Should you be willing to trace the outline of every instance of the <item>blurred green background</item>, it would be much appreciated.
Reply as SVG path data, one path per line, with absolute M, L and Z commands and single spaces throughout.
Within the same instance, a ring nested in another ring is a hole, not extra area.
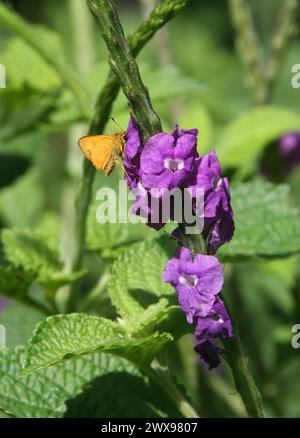
M 229 2 L 222 0 L 194 0 L 179 16 L 168 24 L 147 46 L 138 58 L 143 78 L 166 131 L 177 121 L 183 128 L 199 128 L 199 153 L 204 154 L 214 147 L 220 157 L 224 175 L 228 175 L 233 186 L 240 181 L 265 178 L 276 183 L 285 182 L 291 189 L 290 202 L 300 207 L 300 169 L 296 163 L 288 174 L 283 171 L 284 159 L 278 155 L 279 140 L 285 133 L 300 130 L 300 90 L 291 87 L 291 67 L 300 61 L 299 8 L 287 19 L 288 37 L 284 48 L 274 55 L 277 64 L 272 81 L 258 80 L 254 88 L 248 87 L 253 75 L 236 47 L 237 35 L 232 22 Z M 74 201 L 81 175 L 82 157 L 76 140 L 87 133 L 88 119 L 52 67 L 17 34 L 2 26 L 0 16 L 0 63 L 6 66 L 7 88 L 0 90 L 0 228 L 40 230 L 51 244 L 55 241 L 61 249 L 61 262 L 67 268 L 73 252 Z M 291 327 L 300 321 L 300 261 L 297 255 L 282 259 L 242 261 L 224 265 L 227 278 L 225 293 L 233 308 L 258 386 L 262 393 L 267 415 L 278 417 L 300 416 L 300 351 L 291 347 Z M 64 56 L 94 103 L 107 75 L 107 54 L 97 26 L 84 2 L 77 0 L 16 0 L 6 2 L 31 24 L 38 25 L 36 32 L 58 57 Z M 201 365 L 193 351 L 193 339 L 187 336 L 173 349 L 171 365 L 180 382 L 184 383 L 195 405 L 206 416 L 244 416 L 243 409 L 233 386 L 229 371 L 226 367 L 210 373 Z M 99 274 L 109 275 L 109 266 L 128 241 L 128 230 L 120 225 L 111 230 L 94 222 L 95 197 L 90 213 L 85 264 L 88 270 L 81 283 L 82 298 L 92 288 L 92 294 L 82 310 L 107 316 L 116 316 L 103 289 L 99 292 Z M 282 13 L 283 0 L 248 0 L 248 4 L 259 45 L 259 56 L 264 70 L 272 53 L 272 42 L 285 17 Z M 39 310 L 29 310 L 27 304 L 9 303 L 2 312 L 0 321 L 7 326 L 8 346 L 23 344 L 28 340 L 36 322 L 43 317 Z M 133 31 L 156 2 L 147 0 L 116 1 L 126 33 Z M 125 99 L 120 94 L 113 108 L 113 116 L 125 130 L 129 116 Z M 98 173 L 94 185 L 95 191 L 105 184 L 114 187 L 122 174 L 117 168 L 107 180 Z M 153 231 L 137 226 L 131 241 L 152 237 Z M 268 90 L 262 99 L 254 94 L 260 87 Z M 111 122 L 105 131 L 114 132 L 119 129 Z M 251 50 L 251 38 L 248 46 L 243 47 L 245 57 Z M 62 287 L 57 304 L 58 308 L 65 292 Z M 248 213 L 255 216 L 255 210 Z

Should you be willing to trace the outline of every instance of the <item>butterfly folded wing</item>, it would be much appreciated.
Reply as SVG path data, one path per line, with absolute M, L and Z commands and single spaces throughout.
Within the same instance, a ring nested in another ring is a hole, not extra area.
M 108 135 L 103 135 L 87 136 L 80 139 L 79 142 L 80 147 L 84 154 L 92 163 L 97 170 L 101 170 L 107 176 L 110 174 L 114 167 L 115 163 L 121 154 L 125 143 L 125 133 L 120 134 Z

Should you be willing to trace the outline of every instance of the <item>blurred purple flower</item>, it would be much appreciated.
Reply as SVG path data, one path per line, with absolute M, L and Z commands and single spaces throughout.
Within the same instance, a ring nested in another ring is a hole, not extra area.
M 279 142 L 279 149 L 281 154 L 283 155 L 287 155 L 293 152 L 297 149 L 300 149 L 300 132 L 292 132 L 282 136 Z
M 180 306 L 185 313 L 189 323 L 194 323 L 195 317 L 202 316 L 207 316 L 212 310 L 216 295 L 220 292 L 223 286 L 223 273 L 221 265 L 217 259 L 213 256 L 197 254 L 194 259 L 191 251 L 188 248 L 180 247 L 176 254 L 167 264 L 163 274 L 163 281 L 171 284 L 174 288 L 178 296 Z
M 292 171 L 294 167 L 300 163 L 300 132 L 292 132 L 284 135 L 280 138 L 279 143 L 279 154 L 283 159 L 283 163 L 285 175 L 289 175 Z

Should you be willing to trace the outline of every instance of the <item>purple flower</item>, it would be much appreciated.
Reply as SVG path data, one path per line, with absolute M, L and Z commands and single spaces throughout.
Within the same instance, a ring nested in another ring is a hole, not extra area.
M 233 336 L 233 331 L 230 319 L 228 313 L 222 300 L 217 297 L 211 310 L 209 314 L 205 317 L 199 317 L 195 319 L 196 329 L 195 333 L 197 340 L 202 341 L 208 340 L 212 338 L 220 338 L 225 339 Z
M 198 156 L 197 149 L 197 130 L 179 130 L 177 125 L 172 134 L 166 133 L 159 133 L 149 138 L 142 151 L 140 160 L 141 182 L 146 189 L 157 188 L 161 188 L 172 189 L 178 187 L 182 187 L 184 182 L 193 175 L 195 161 Z
M 192 324 L 196 316 L 207 316 L 212 310 L 216 295 L 221 291 L 223 284 L 223 273 L 221 265 L 217 259 L 213 256 L 197 254 L 193 260 L 192 252 L 187 248 L 181 246 L 173 259 L 169 260 L 163 273 L 163 281 L 171 284 L 176 290 L 181 308 L 186 313 L 187 321 Z
M 201 358 L 209 367 L 209 369 L 217 368 L 220 364 L 220 360 L 219 355 L 223 350 L 215 345 L 209 341 L 205 341 L 197 344 L 195 348 L 196 353 L 198 353 Z
M 135 123 L 133 119 L 131 118 L 128 125 L 127 134 L 127 140 L 124 149 L 124 156 L 123 163 L 125 170 L 125 178 L 130 189 L 135 188 L 139 182 L 140 174 L 140 156 L 143 146 L 140 133 L 138 127 Z
M 279 142 L 279 152 L 283 159 L 283 164 L 285 175 L 289 175 L 293 170 L 300 162 L 300 132 L 293 132 L 283 135 Z
M 152 228 L 156 230 L 161 229 L 165 225 L 169 218 L 162 218 L 162 198 L 158 197 L 153 197 L 149 191 L 144 188 L 142 184 L 138 182 L 137 186 L 131 190 L 136 198 L 131 207 L 131 213 L 142 217 L 147 220 L 147 225 Z
M 300 132 L 292 132 L 282 136 L 279 143 L 279 149 L 281 154 L 283 155 L 287 155 L 291 153 L 297 149 L 300 149 Z
M 208 156 L 206 155 L 196 161 L 197 172 L 195 181 L 191 181 L 189 188 L 190 195 L 194 197 L 197 188 L 204 188 L 204 234 L 206 238 L 210 253 L 214 254 L 221 245 L 231 240 L 234 231 L 233 212 L 231 206 L 231 200 L 229 183 L 227 178 L 222 178 L 221 173 L 221 168 L 216 154 L 213 149 Z

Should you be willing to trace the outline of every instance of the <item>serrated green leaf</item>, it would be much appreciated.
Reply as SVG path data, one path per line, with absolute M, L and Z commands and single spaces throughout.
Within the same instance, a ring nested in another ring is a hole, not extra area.
M 68 360 L 62 364 L 36 372 L 32 375 L 20 376 L 21 365 L 24 359 L 24 348 L 8 349 L 0 352 L 0 409 L 15 417 L 37 418 L 44 417 L 60 417 L 85 418 L 140 417 L 176 416 L 176 413 L 168 400 L 154 384 L 148 381 L 133 364 L 124 359 L 108 354 L 97 353 Z
M 224 259 L 230 259 L 258 257 L 285 257 L 300 252 L 300 218 L 299 211 L 290 204 L 289 193 L 289 187 L 286 185 L 280 185 L 276 186 L 268 182 L 258 181 L 240 184 L 232 190 L 232 206 L 235 214 L 234 219 L 236 228 L 233 239 L 230 243 L 223 246 L 218 252 L 218 256 Z
M 62 273 L 62 265 L 59 259 L 58 251 L 53 247 L 48 244 L 45 234 L 41 230 L 32 231 L 25 229 L 4 229 L 1 234 L 5 257 L 14 267 L 22 269 L 30 277 L 34 278 L 36 282 L 44 286 L 49 290 L 55 290 L 60 286 L 73 282 L 82 277 L 85 271 L 76 272 L 69 274 Z
M 157 353 L 172 337 L 167 333 L 158 334 L 157 332 L 147 338 L 134 338 L 125 334 L 123 328 L 119 324 L 104 318 L 82 314 L 72 314 L 68 315 L 59 315 L 48 318 L 38 325 L 30 342 L 26 350 L 26 356 L 24 366 L 24 372 L 27 373 L 59 363 L 76 356 L 79 356 L 96 352 L 103 352 L 112 353 L 130 360 L 139 364 L 145 364 L 150 362 Z
M 163 283 L 162 278 L 162 273 L 168 259 L 173 256 L 176 250 L 176 244 L 169 239 L 161 238 L 160 239 L 143 242 L 132 245 L 113 265 L 111 279 L 107 287 L 108 292 L 111 298 L 113 303 L 129 330 L 135 330 L 144 316 L 144 312 L 151 304 L 155 305 L 160 298 L 176 298 L 173 290 L 169 284 Z
M 219 140 L 217 150 L 222 166 L 227 167 L 239 167 L 238 172 L 244 177 L 252 171 L 256 161 L 265 147 L 271 142 L 277 139 L 286 132 L 299 130 L 300 126 L 300 114 L 288 110 L 270 106 L 263 107 L 252 109 L 244 113 L 238 118 L 228 125 Z

